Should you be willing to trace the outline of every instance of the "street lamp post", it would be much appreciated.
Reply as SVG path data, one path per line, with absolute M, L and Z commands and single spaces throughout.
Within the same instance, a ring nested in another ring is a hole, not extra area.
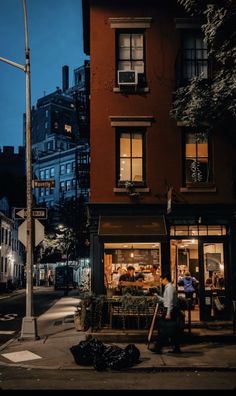
M 25 39 L 25 64 L 24 66 L 9 60 L 0 57 L 0 60 L 24 71 L 26 76 L 26 192 L 27 212 L 27 216 L 26 220 L 27 224 L 26 229 L 27 236 L 26 253 L 26 316 L 23 318 L 21 332 L 21 338 L 34 339 L 38 338 L 37 332 L 36 319 L 33 315 L 33 282 L 32 275 L 33 253 L 33 246 L 34 242 L 33 233 L 32 204 L 32 166 L 31 143 L 31 119 L 30 74 L 30 51 L 28 43 L 28 26 L 27 21 L 26 0 L 23 0 L 24 21 Z

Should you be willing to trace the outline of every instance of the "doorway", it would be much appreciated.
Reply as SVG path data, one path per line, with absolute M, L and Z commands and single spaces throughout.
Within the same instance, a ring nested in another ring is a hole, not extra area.
M 227 299 L 225 260 L 225 241 L 220 242 L 218 238 L 191 238 L 179 239 L 170 240 L 171 254 L 171 275 L 179 296 L 185 296 L 184 287 L 178 284 L 179 279 L 185 276 L 186 272 L 190 272 L 191 276 L 197 280 L 197 286 L 193 295 L 193 305 L 191 311 L 191 321 L 194 322 L 202 320 L 210 321 L 211 320 L 224 320 L 227 315 L 228 304 Z
M 191 321 L 196 322 L 200 320 L 199 287 L 200 289 L 199 274 L 199 247 L 198 240 L 193 238 L 184 239 L 173 239 L 170 241 L 171 253 L 171 274 L 172 280 L 176 286 L 177 292 L 179 297 L 185 297 L 184 285 L 181 281 L 185 278 L 189 272 L 194 282 L 194 290 L 192 298 L 191 313 Z

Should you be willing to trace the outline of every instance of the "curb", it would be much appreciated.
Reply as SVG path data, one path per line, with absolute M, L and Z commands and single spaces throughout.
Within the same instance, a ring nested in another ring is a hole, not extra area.
M 124 369 L 116 370 L 112 370 L 108 368 L 102 371 L 105 372 L 128 372 L 126 371 L 133 372 L 144 372 L 148 371 L 161 372 L 168 372 L 172 371 L 179 372 L 188 371 L 186 372 L 215 371 L 219 372 L 224 371 L 236 372 L 236 367 L 231 367 L 227 365 L 225 366 L 211 366 L 207 365 L 197 366 L 170 366 L 164 365 L 162 366 L 153 366 L 141 367 L 135 366 Z M 80 367 L 75 366 L 69 367 L 70 366 L 64 367 L 59 365 L 51 366 L 42 365 L 34 366 L 36 365 L 26 364 L 8 363 L 0 362 L 0 367 L 14 367 L 27 369 L 44 370 L 63 370 L 70 371 L 68 370 L 76 371 L 80 370 L 85 371 L 99 371 L 101 370 L 97 370 L 92 366 L 78 366 Z

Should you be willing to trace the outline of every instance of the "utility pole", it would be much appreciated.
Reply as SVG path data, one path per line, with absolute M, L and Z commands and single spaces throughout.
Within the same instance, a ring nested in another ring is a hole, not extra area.
M 26 5 L 26 0 L 23 0 L 24 21 L 25 39 L 25 64 L 24 66 L 0 57 L 0 60 L 24 71 L 26 76 L 26 192 L 27 212 L 27 216 L 26 220 L 27 224 L 26 229 L 27 236 L 26 238 L 27 242 L 26 247 L 26 315 L 23 319 L 22 323 L 21 334 L 21 339 L 37 339 L 38 337 L 37 332 L 36 319 L 33 315 L 33 281 L 32 277 L 33 257 L 33 247 L 34 243 L 33 232 L 32 203 L 32 175 L 31 130 L 31 108 L 30 64 L 30 51 L 28 43 L 28 29 Z

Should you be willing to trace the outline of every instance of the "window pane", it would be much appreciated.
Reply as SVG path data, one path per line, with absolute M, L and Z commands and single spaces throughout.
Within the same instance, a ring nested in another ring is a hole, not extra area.
M 132 141 L 132 157 L 142 157 L 143 155 L 142 138 L 142 134 L 133 134 Z
M 132 46 L 133 48 L 137 48 L 138 47 L 143 48 L 143 34 L 132 34 L 132 38 L 131 43 L 132 41 Z
M 144 62 L 140 61 L 134 61 L 131 63 L 132 67 L 131 65 L 131 70 L 135 70 L 139 73 L 144 73 Z
M 197 154 L 199 159 L 201 157 L 208 158 L 208 144 L 206 143 L 202 143 L 198 144 L 198 152 Z
M 200 163 L 200 162 L 196 160 L 190 161 L 192 160 L 187 160 L 186 163 L 185 172 L 186 170 L 186 182 L 194 183 L 198 183 L 206 181 L 207 169 L 206 164 Z
M 141 48 L 132 48 L 132 59 L 143 59 L 143 49 Z
M 119 47 L 128 47 L 129 49 L 130 45 L 130 34 L 120 34 L 119 37 Z
M 132 162 L 132 181 L 134 181 L 138 182 L 143 181 L 142 164 L 142 159 L 133 159 Z
M 125 159 L 121 158 L 120 163 L 120 180 L 122 181 L 131 180 L 130 167 L 130 159 Z
M 130 149 L 130 134 L 121 133 L 120 144 L 120 157 L 129 157 L 131 156 Z
M 189 158 L 196 158 L 196 144 L 194 143 L 187 143 L 186 146 L 186 157 Z
M 131 62 L 125 61 L 120 61 L 118 64 L 118 70 L 133 70 L 131 64 Z
M 211 290 L 211 286 L 213 285 L 215 289 L 225 289 L 224 280 L 224 252 L 222 243 L 214 243 L 212 244 L 204 244 L 204 255 L 205 289 L 207 290 Z
M 120 59 L 124 59 L 126 60 L 130 59 L 130 49 L 128 48 L 129 49 L 125 48 L 120 48 L 119 53 L 119 57 Z

